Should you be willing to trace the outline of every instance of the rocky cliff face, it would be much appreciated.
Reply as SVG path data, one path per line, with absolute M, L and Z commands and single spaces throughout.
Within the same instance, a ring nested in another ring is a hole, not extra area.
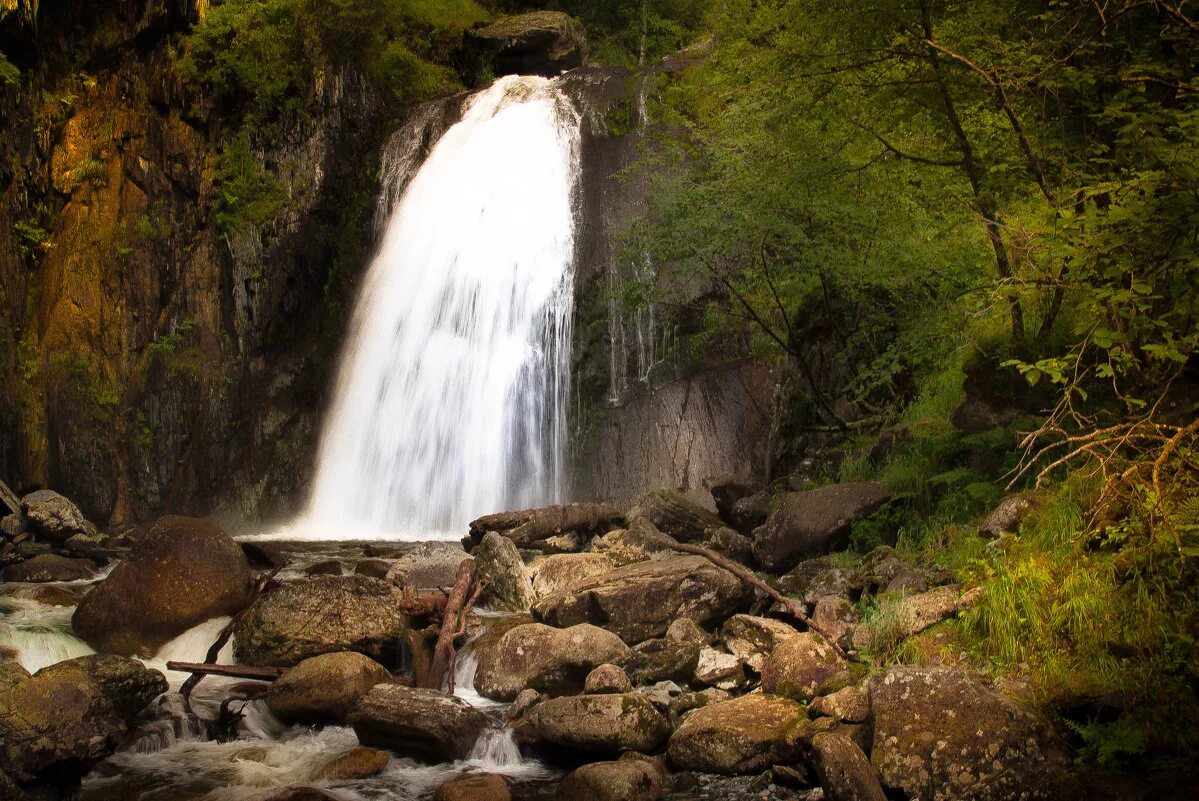
M 117 523 L 150 517 L 164 510 L 261 516 L 281 509 L 303 482 L 314 445 L 315 418 L 359 265 L 368 251 L 374 180 L 361 180 L 375 162 L 383 108 L 366 83 L 349 74 L 330 74 L 311 88 L 310 112 L 285 130 L 278 148 L 259 154 L 278 175 L 287 199 L 269 224 L 222 234 L 214 224 L 214 169 L 221 116 L 174 79 L 170 49 L 200 9 L 193 3 L 149 2 L 138 11 L 112 2 L 41 21 L 34 50 L 19 45 L 29 33 L 14 16 L 3 20 L 2 47 L 25 74 L 20 89 L 8 88 L 1 128 L 0 227 L 14 234 L 0 240 L 0 384 L 0 473 L 14 482 L 55 486 L 78 501 L 89 518 Z

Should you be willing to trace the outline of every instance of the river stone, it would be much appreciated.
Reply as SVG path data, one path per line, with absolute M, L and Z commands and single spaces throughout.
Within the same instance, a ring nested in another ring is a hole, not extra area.
M 282 789 L 265 797 L 262 801 L 341 801 L 340 798 L 317 788 L 312 787 L 296 786 Z
M 391 583 L 402 586 L 410 586 L 421 589 L 448 587 L 453 585 L 456 578 L 457 570 L 463 560 L 470 558 L 459 543 L 443 542 L 428 542 L 418 544 L 395 561 L 386 578 Z
M 376 659 L 395 656 L 398 640 L 406 627 L 406 619 L 398 608 L 402 590 L 386 582 L 361 576 L 317 576 L 287 583 L 263 595 L 235 627 L 236 650 L 240 663 L 289 667 L 321 654 L 343 651 L 356 651 Z
M 511 794 L 508 788 L 508 781 L 504 776 L 493 774 L 472 774 L 453 779 L 440 785 L 434 794 L 433 801 L 510 801 Z
M 728 527 L 708 528 L 699 544 L 703 547 L 722 555 L 736 562 L 748 565 L 755 563 L 752 548 L 753 540 Z
M 576 20 L 565 13 L 554 11 L 537 11 L 512 16 L 464 34 L 464 43 L 482 67 L 487 66 L 486 71 L 495 76 L 510 74 L 533 74 L 551 77 L 583 65 L 587 56 L 587 40 L 585 28 Z
M 73 632 L 99 652 L 151 655 L 163 644 L 196 625 L 215 617 L 237 614 L 251 600 L 252 576 L 242 549 L 220 527 L 206 520 L 169 515 L 158 520 L 108 576 L 82 598 L 72 618 Z
M 841 544 L 848 536 L 851 523 L 872 513 L 892 498 L 890 490 L 879 482 L 861 482 L 828 486 L 806 491 L 785 493 L 764 525 L 754 531 L 754 554 L 763 567 L 772 571 L 788 569 L 806 556 L 828 551 Z
M 767 655 L 774 651 L 781 643 L 800 634 L 794 627 L 775 619 L 743 614 L 733 616 L 726 621 L 721 630 L 721 636 L 729 652 L 743 661 L 756 672 L 760 673 Z
M 577 692 L 583 688 L 587 675 L 601 664 L 621 662 L 630 654 L 629 647 L 614 634 L 592 625 L 582 624 L 560 629 L 533 622 L 508 629 L 492 646 L 476 648 L 479 660 L 475 680 L 476 689 L 486 697 L 507 701 L 513 700 L 522 690 L 529 688 L 555 695 Z
M 849 738 L 837 732 L 820 732 L 812 738 L 813 760 L 820 785 L 823 789 L 826 801 L 887 801 L 873 766 L 861 748 Z
M 623 669 L 613 664 L 604 664 L 597 667 L 587 675 L 584 685 L 584 693 L 589 694 L 614 693 L 622 693 L 629 692 L 632 688 L 629 678 Z
M 591 547 L 594 552 L 606 555 L 612 562 L 614 566 L 619 567 L 675 553 L 670 547 L 670 539 L 661 533 L 648 520 L 640 519 L 629 523 L 628 528 L 614 530 L 594 539 Z
M 348 715 L 366 693 L 377 684 L 392 682 L 393 678 L 388 670 L 367 656 L 354 652 L 337 652 L 310 657 L 284 672 L 271 686 L 267 694 L 267 704 L 273 714 L 288 723 L 345 723 Z
M 348 718 L 362 745 L 391 749 L 400 756 L 433 763 L 464 759 L 470 752 L 479 735 L 488 726 L 488 717 L 461 699 L 435 690 L 412 688 L 396 684 L 378 684 L 363 697 Z
M 1007 533 L 1012 533 L 1016 531 L 1034 505 L 1034 497 L 1026 492 L 1005 497 L 987 516 L 979 526 L 978 532 L 982 537 L 995 538 Z
M 652 490 L 643 496 L 626 515 L 627 521 L 646 520 L 662 533 L 685 543 L 701 539 L 707 530 L 721 528 L 725 525 L 718 516 L 692 501 L 680 492 L 669 490 Z
M 665 794 L 667 773 L 660 760 L 636 755 L 629 755 L 616 761 L 598 762 L 585 765 L 572 772 L 561 781 L 556 796 L 557 801 L 656 801 Z
M 812 632 L 802 632 L 795 637 L 785 640 L 767 656 L 762 669 L 762 688 L 764 692 L 807 701 L 819 695 L 833 680 L 845 678 L 849 664 L 820 636 Z
M 697 666 L 700 653 L 706 642 L 683 641 L 667 638 L 658 638 L 645 641 L 635 646 L 623 665 L 636 684 L 644 684 L 665 681 L 687 682 L 691 679 Z
M 765 492 L 759 492 L 740 499 L 733 504 L 729 514 L 729 521 L 735 529 L 743 533 L 749 533 L 766 522 L 770 511 L 770 496 Z
M 731 520 L 733 507 L 736 502 L 752 495 L 760 489 L 755 483 L 734 475 L 727 474 L 706 479 L 702 483 L 712 496 L 718 514 L 725 520 Z
M 385 769 L 390 761 L 389 754 L 375 749 L 361 746 L 351 748 L 334 755 L 316 767 L 308 776 L 309 781 L 334 782 L 358 780 L 377 775 Z
M 860 620 L 854 606 L 845 598 L 837 596 L 823 596 L 815 605 L 812 615 L 813 626 L 828 635 L 831 640 L 847 648 L 852 640 L 852 634 Z
M 7 596 L 33 601 L 46 606 L 75 606 L 78 598 L 69 591 L 60 587 L 41 584 L 35 584 L 28 586 L 9 588 Z
M 869 693 L 863 688 L 850 686 L 833 693 L 814 699 L 809 706 L 809 711 L 812 715 L 830 717 L 846 723 L 861 723 L 866 721 L 870 712 Z
M 51 780 L 55 782 L 76 782 L 95 764 L 112 753 L 124 737 L 129 722 L 156 697 L 167 690 L 167 682 L 160 672 L 148 669 L 136 660 L 109 654 L 99 654 L 62 661 L 26 677 L 10 671 L 8 680 L 0 680 L 0 769 L 18 781 Z
M 516 546 L 510 539 L 494 532 L 487 532 L 474 552 L 476 575 L 487 580 L 479 601 L 484 605 L 501 611 L 516 612 L 528 611 L 534 602 L 535 597 L 529 575 Z
M 13 513 L 0 517 L 0 539 L 14 539 L 28 530 L 28 522 L 23 515 Z
M 569 696 L 548 699 L 535 706 L 514 727 L 517 742 L 553 751 L 561 751 L 573 755 L 615 756 L 626 751 L 650 752 L 659 746 L 669 734 L 668 722 L 645 696 L 638 693 Z
M 51 541 L 62 542 L 76 533 L 95 534 L 95 528 L 83 515 L 75 504 L 65 497 L 51 490 L 38 490 L 24 496 L 20 502 L 22 513 L 37 536 Z
M 693 678 L 695 683 L 730 690 L 743 686 L 747 682 L 743 663 L 738 657 L 711 647 L 703 647 L 699 654 Z
M 689 713 L 670 738 L 667 753 L 672 764 L 679 769 L 730 775 L 758 773 L 777 763 L 796 762 L 802 755 L 802 738 L 806 731 L 808 723 L 803 706 L 789 699 L 763 694 L 751 694 L 734 699 L 708 704 Z
M 36 583 L 77 581 L 94 576 L 96 564 L 89 559 L 70 559 L 54 554 L 40 554 L 27 561 L 6 567 L 0 575 L 3 581 Z
M 898 666 L 872 677 L 868 685 L 874 728 L 871 760 L 884 786 L 927 801 L 952 801 L 965 798 L 981 801 L 1011 801 L 1052 797 L 1061 762 L 1044 722 L 1012 700 L 983 684 L 978 678 L 955 668 Z
M 747 605 L 752 598 L 752 591 L 736 577 L 700 556 L 668 557 L 629 565 L 579 583 L 564 591 L 541 600 L 533 608 L 536 617 L 556 627 L 588 622 L 602 625 L 629 643 L 636 643 L 663 635 L 672 621 L 683 617 L 690 618 L 701 625 L 723 619 Z
M 613 570 L 616 566 L 607 555 L 600 553 L 573 553 L 548 556 L 533 565 L 533 588 L 538 596 L 546 596 L 566 589 L 575 583 Z
M 835 566 L 828 557 L 819 557 L 803 561 L 779 579 L 777 588 L 786 593 L 798 596 L 809 606 L 813 606 L 822 598 L 829 596 L 841 597 L 851 600 L 857 595 L 861 587 L 861 583 L 855 571 Z

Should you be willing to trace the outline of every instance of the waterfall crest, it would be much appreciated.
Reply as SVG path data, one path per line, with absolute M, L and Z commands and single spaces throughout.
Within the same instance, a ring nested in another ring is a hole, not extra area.
M 469 520 L 486 513 L 556 501 L 563 495 L 567 396 L 569 385 L 574 243 L 572 196 L 578 169 L 578 114 L 552 79 L 508 75 L 469 100 L 459 121 L 443 134 L 390 210 L 381 244 L 360 291 L 330 411 L 321 440 L 315 481 L 307 512 L 295 531 L 306 538 L 459 538 Z M 385 186 L 383 198 L 399 194 Z

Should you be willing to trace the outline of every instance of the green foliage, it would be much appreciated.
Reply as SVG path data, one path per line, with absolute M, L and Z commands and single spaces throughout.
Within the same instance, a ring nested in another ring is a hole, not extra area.
M 105 162 L 97 154 L 93 153 L 81 161 L 70 173 L 71 184 L 76 187 L 85 183 L 89 183 L 93 186 L 105 186 L 107 178 L 107 170 Z
M 437 3 L 427 0 L 229 0 L 212 8 L 188 36 L 175 66 L 182 77 L 213 95 L 237 115 L 257 135 L 275 136 L 282 122 L 303 111 L 315 84 L 332 67 L 348 65 L 371 77 L 395 102 L 410 102 L 453 90 L 458 84 L 452 72 L 439 64 L 463 30 L 486 18 L 486 13 L 472 0 Z
M 48 234 L 38 223 L 35 219 L 22 219 L 13 224 L 13 232 L 17 239 L 18 245 L 23 255 L 29 255 L 44 247 L 48 239 Z
M 15 86 L 19 85 L 21 74 L 18 68 L 10 62 L 2 51 L 0 51 L 0 85 Z
M 219 191 L 215 220 L 218 228 L 225 235 L 231 235 L 251 227 L 259 227 L 270 221 L 281 207 L 286 198 L 284 187 L 251 152 L 248 133 L 244 131 L 222 149 L 217 160 L 216 180 Z

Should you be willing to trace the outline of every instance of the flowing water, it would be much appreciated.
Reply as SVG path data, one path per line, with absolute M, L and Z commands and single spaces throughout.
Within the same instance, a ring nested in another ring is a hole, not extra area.
M 379 201 L 390 205 L 383 240 L 361 288 L 330 411 L 322 436 L 313 491 L 306 514 L 284 537 L 422 539 L 461 537 L 468 520 L 485 513 L 552 502 L 562 497 L 573 296 L 574 219 L 572 198 L 578 170 L 579 116 L 554 80 L 507 75 L 468 101 L 460 120 L 442 135 L 413 176 L 419 138 L 413 131 L 394 140 Z
M 277 720 L 252 688 L 261 684 L 209 675 L 193 691 L 189 713 L 178 691 L 188 674 L 166 670 L 167 661 L 201 661 L 230 619 L 222 616 L 201 623 L 167 643 L 142 662 L 166 674 L 170 689 L 141 713 L 118 751 L 98 766 L 84 782 L 81 799 L 93 801 L 256 801 L 289 786 L 315 786 L 344 801 L 423 801 L 443 782 L 466 773 L 495 773 L 521 781 L 553 778 L 556 772 L 522 754 L 504 720 L 508 705 L 484 698 L 474 690 L 475 654 L 464 648 L 455 671 L 455 694 L 487 713 L 494 724 L 483 733 L 466 759 L 432 766 L 394 757 L 380 774 L 365 779 L 333 781 L 321 778 L 321 769 L 341 753 L 359 745 L 350 727 L 331 726 L 320 729 L 287 725 Z M 50 606 L 20 596 L 25 584 L 0 584 L 0 647 L 14 651 L 20 663 L 32 672 L 62 660 L 92 653 L 90 648 L 71 634 L 70 621 L 74 606 Z M 217 724 L 222 700 L 237 697 L 231 708 L 240 714 L 233 732 L 222 732 Z M 307 543 L 306 559 L 344 556 L 345 544 L 329 542 L 327 548 Z M 233 645 L 225 645 L 217 658 L 218 663 L 235 664 Z M 50 585 L 80 592 L 90 582 Z

